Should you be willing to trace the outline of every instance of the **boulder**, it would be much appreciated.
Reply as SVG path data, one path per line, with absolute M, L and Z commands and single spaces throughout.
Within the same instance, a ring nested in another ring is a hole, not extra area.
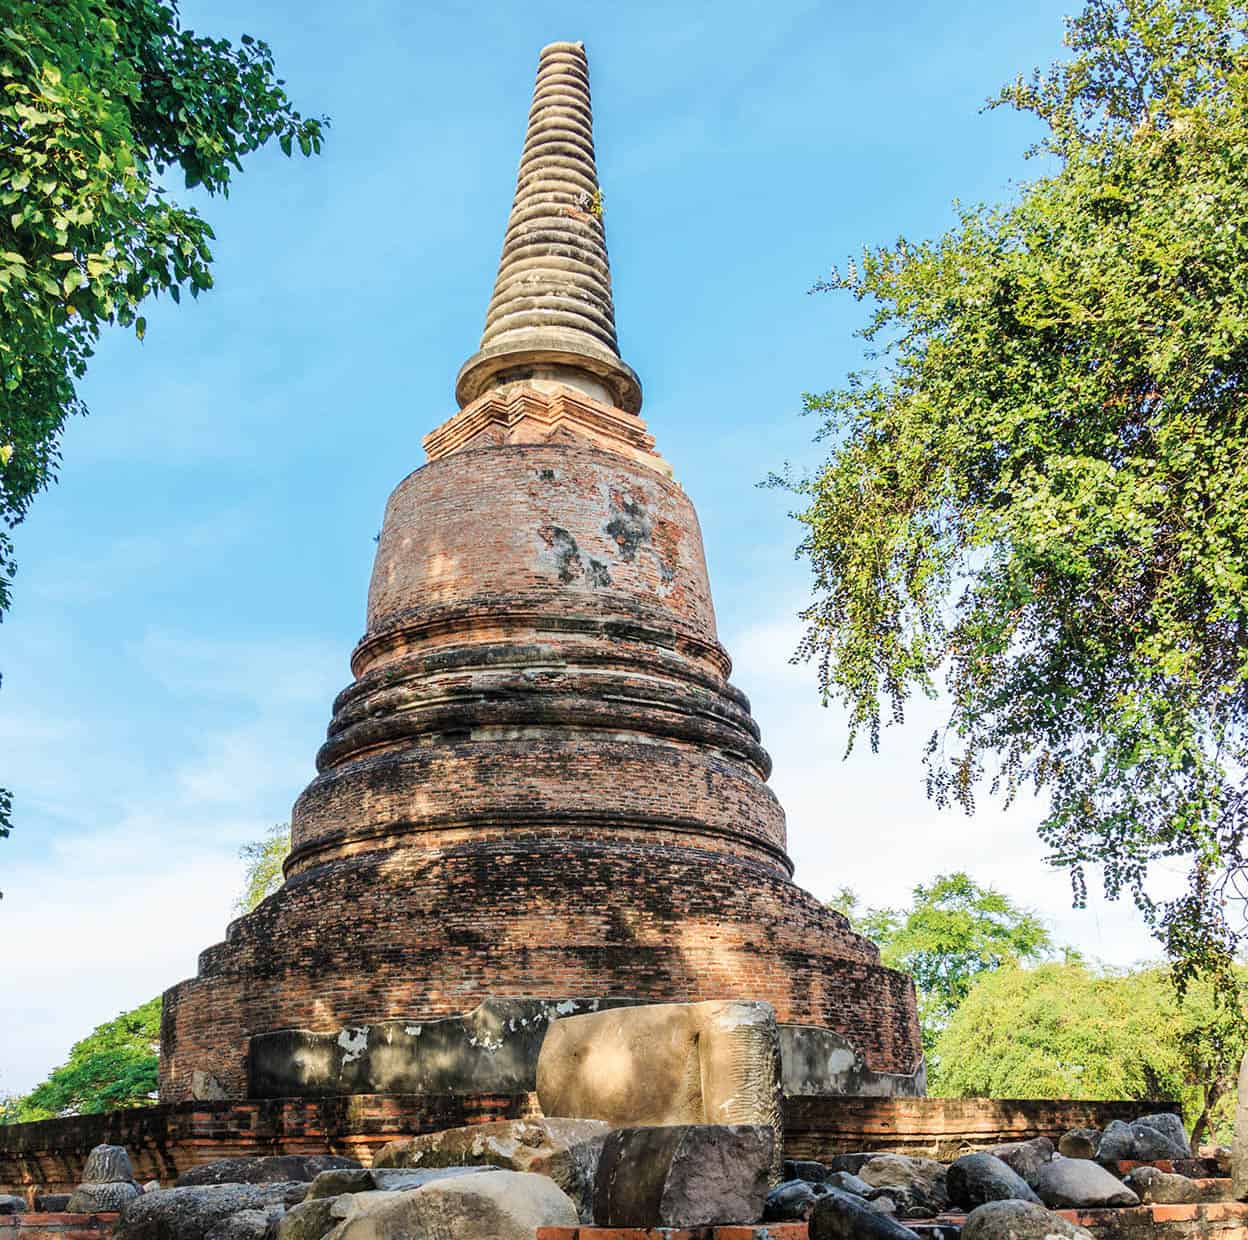
M 887 1213 L 875 1211 L 859 1197 L 832 1189 L 816 1203 L 809 1220 L 809 1240 L 917 1240 L 916 1233 L 905 1227 Z
M 907 1217 L 925 1217 L 944 1212 L 949 1206 L 945 1166 L 935 1160 L 894 1154 L 878 1154 L 862 1164 L 857 1173 L 861 1179 L 874 1188 L 888 1189 L 891 1196 L 894 1188 L 903 1189 L 910 1199 L 907 1205 L 899 1207 L 900 1212 Z
M 97 1184 L 134 1181 L 133 1169 L 126 1148 L 119 1146 L 102 1144 L 93 1148 L 88 1155 L 81 1180 L 83 1184 Z
M 48 1195 L 36 1195 L 34 1208 L 35 1212 L 48 1213 L 59 1213 L 66 1212 L 69 1200 L 72 1194 L 46 1194 Z
M 139 1196 L 123 1208 L 113 1240 L 207 1240 L 213 1228 L 232 1215 L 251 1210 L 266 1211 L 273 1206 L 289 1207 L 300 1202 L 308 1189 L 305 1182 L 270 1184 L 230 1184 L 177 1187 Z
M 1096 1158 L 1102 1135 L 1099 1129 L 1086 1128 L 1070 1130 L 1061 1137 L 1058 1144 L 1058 1152 L 1068 1158 L 1091 1159 Z
M 1190 1158 L 1191 1152 L 1181 1120 L 1177 1115 L 1161 1114 L 1142 1117 L 1128 1124 L 1121 1121 L 1113 1121 L 1104 1129 L 1096 1156 L 1097 1161 L 1104 1165 L 1122 1161 L 1154 1161 Z
M 1041 1201 L 1050 1208 L 1096 1208 L 1114 1206 L 1134 1206 L 1140 1204 L 1137 1195 L 1097 1163 L 1088 1160 L 1063 1158 L 1050 1163 L 1042 1170 L 1036 1188 Z
M 961 1231 L 961 1240 L 1092 1240 L 1091 1233 L 1039 1205 L 1028 1201 L 992 1201 L 978 1207 L 967 1216 Z
M 991 1154 L 1004 1162 L 1034 1189 L 1036 1181 L 1042 1167 L 1052 1160 L 1054 1152 L 1053 1142 L 1048 1137 L 1040 1137 L 1024 1141 L 1001 1144 L 982 1151 Z
M 154 1192 L 160 1190 L 161 1186 L 158 1180 L 153 1179 L 145 1183 L 141 1186 L 141 1192 L 146 1193 Z
M 142 1195 L 137 1185 L 127 1180 L 101 1183 L 82 1183 L 70 1197 L 66 1207 L 67 1213 L 93 1213 L 119 1211 L 128 1203 Z
M 544 1115 L 599 1119 L 613 1126 L 732 1125 L 766 1125 L 775 1133 L 772 1181 L 780 1179 L 782 1142 L 781 1111 L 781 1067 L 778 1032 L 773 1008 L 765 1002 L 712 1001 L 695 1003 L 645 1005 L 566 1017 L 549 1024 L 537 1063 L 537 1094 Z
M 782 1183 L 769 1191 L 766 1197 L 763 1216 L 763 1222 L 784 1222 L 808 1220 L 817 1200 L 831 1190 L 826 1182 L 811 1182 L 799 1179 L 794 1179 Z
M 820 1182 L 828 1179 L 830 1172 L 828 1167 L 823 1163 L 811 1160 L 786 1160 L 782 1163 L 782 1177 L 783 1181 L 796 1180 L 803 1180 L 810 1183 Z
M 881 1190 L 875 1188 L 857 1175 L 842 1171 L 829 1173 L 825 1182 L 831 1186 L 846 1192 L 869 1199 L 875 1197 Z
M 598 1226 L 691 1228 L 721 1224 L 752 1224 L 762 1219 L 774 1155 L 774 1131 L 765 1125 L 674 1125 L 617 1129 L 606 1137 L 595 1184 L 594 1221 Z
M 1040 1204 L 1040 1199 L 1023 1178 L 998 1157 L 984 1152 L 975 1152 L 959 1158 L 948 1167 L 946 1178 L 947 1194 L 952 1203 L 968 1211 L 989 1201 L 1006 1200 L 1022 1200 Z
M 5 1194 L 0 1194 L 0 1215 L 12 1215 L 25 1213 L 28 1208 L 24 1199 L 15 1195 Z
M 833 1156 L 827 1161 L 826 1165 L 830 1171 L 845 1171 L 856 1175 L 865 1163 L 881 1154 L 877 1151 L 856 1151 Z
M 361 1168 L 331 1170 L 319 1174 L 307 1190 L 306 1200 L 312 1200 L 377 1192 L 405 1191 L 418 1188 L 434 1181 L 500 1169 L 488 1166 L 470 1166 L 417 1169 Z
M 1132 1191 L 1146 1204 L 1180 1204 L 1196 1202 L 1201 1198 L 1200 1188 L 1193 1180 L 1181 1175 L 1165 1172 L 1153 1166 L 1141 1166 L 1133 1169 L 1123 1180 L 1124 1185 Z
M 255 1209 L 240 1211 L 215 1224 L 206 1235 L 205 1240 L 268 1240 L 273 1234 L 284 1213 L 284 1206 L 277 1205 L 262 1209 Z
M 576 1203 L 582 1223 L 592 1222 L 594 1182 L 606 1135 L 611 1130 L 607 1122 L 591 1119 L 552 1118 L 490 1122 L 395 1140 L 382 1147 L 374 1159 L 373 1168 L 420 1168 L 480 1165 L 549 1176 Z
M 1182 1119 L 1179 1115 L 1171 1112 L 1143 1116 L 1132 1122 L 1131 1127 L 1135 1140 L 1135 1157 L 1143 1161 L 1192 1157 L 1192 1151 Z
M 487 1170 L 475 1175 L 439 1179 L 411 1192 L 367 1194 L 372 1199 L 328 1233 L 326 1240 L 408 1240 L 426 1236 L 447 1240 L 532 1240 L 537 1227 L 576 1227 L 577 1216 L 574 1204 L 550 1179 L 535 1174 L 500 1170 Z
M 221 1184 L 260 1184 L 290 1182 L 311 1182 L 324 1170 L 361 1167 L 357 1159 L 332 1155 L 275 1155 L 271 1156 L 246 1156 L 219 1160 L 191 1168 L 178 1177 L 175 1187 L 186 1187 Z
M 332 1209 L 338 1198 L 328 1197 L 305 1201 L 290 1208 L 281 1219 L 275 1231 L 276 1240 L 321 1240 L 339 1221 L 332 1216 Z

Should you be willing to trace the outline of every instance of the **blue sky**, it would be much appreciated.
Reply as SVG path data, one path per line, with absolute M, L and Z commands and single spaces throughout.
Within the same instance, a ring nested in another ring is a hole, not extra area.
M 194 972 L 196 952 L 220 939 L 242 876 L 236 850 L 282 819 L 304 785 L 361 626 L 374 542 L 387 492 L 423 459 L 421 436 L 453 411 L 453 375 L 478 342 L 507 214 L 539 47 L 558 38 L 587 43 L 621 350 L 646 387 L 645 419 L 701 514 L 720 628 L 771 749 L 800 883 L 824 897 L 849 883 L 871 904 L 902 902 L 912 884 L 960 867 L 1042 911 L 1062 939 L 1118 964 L 1153 952 L 1129 906 L 1071 911 L 1067 879 L 1045 869 L 1031 805 L 1004 814 L 986 801 L 975 818 L 936 810 L 923 796 L 920 750 L 936 717 L 928 707 L 885 737 L 883 753 L 843 761 L 844 716 L 818 705 L 813 669 L 788 666 L 808 585 L 786 496 L 754 486 L 770 469 L 819 461 L 799 395 L 835 385 L 858 360 L 862 307 L 806 290 L 862 244 L 936 234 L 952 220 L 952 201 L 999 200 L 1032 171 L 1020 154 L 1037 133 L 1025 118 L 979 107 L 1002 81 L 1060 53 L 1062 5 L 1046 0 L 1015 6 L 997 0 L 631 4 L 278 0 L 183 0 L 185 23 L 205 33 L 267 37 L 298 106 L 333 118 L 325 154 L 309 162 L 266 151 L 252 158 L 228 200 L 203 205 L 216 230 L 216 290 L 197 303 L 154 305 L 143 345 L 121 331 L 105 337 L 83 390 L 93 414 L 68 428 L 62 479 L 18 532 L 15 604 L 0 633 L 0 779 L 15 791 L 17 831 L 0 846 L 0 928 L 7 958 L 0 972 L 0 1093 L 29 1088 L 92 1026 Z

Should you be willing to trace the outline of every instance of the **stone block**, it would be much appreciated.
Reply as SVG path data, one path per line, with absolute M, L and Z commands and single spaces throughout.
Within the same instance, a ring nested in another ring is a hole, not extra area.
M 1053 1142 L 1047 1137 L 1039 1137 L 1025 1141 L 1004 1143 L 993 1146 L 984 1151 L 1002 1160 L 1034 1189 L 1039 1174 L 1044 1165 L 1052 1160 L 1054 1152 Z
M 491 997 L 462 1015 L 425 1020 L 386 1020 L 329 1031 L 288 1029 L 252 1036 L 248 1052 L 249 1097 L 262 1098 L 383 1093 L 451 1094 L 532 1092 L 536 1087 L 537 1058 L 549 1023 L 559 1017 L 632 1003 L 626 999 L 573 998 L 565 1000 Z
M 131 1181 L 113 1181 L 101 1183 L 82 1183 L 70 1197 L 65 1210 L 69 1213 L 91 1213 L 119 1211 L 130 1201 L 142 1195 L 138 1186 Z
M 1232 1197 L 1238 1201 L 1248 1200 L 1248 1052 L 1241 1061 L 1238 1077 L 1231 1162 Z
M 989 1201 L 1004 1200 L 1022 1200 L 1040 1204 L 1040 1199 L 1024 1179 L 1001 1159 L 984 1152 L 977 1152 L 960 1157 L 949 1166 L 946 1176 L 946 1185 L 949 1199 L 953 1204 L 968 1211 Z
M 593 1187 L 604 1141 L 611 1127 L 601 1120 L 556 1118 L 506 1121 L 474 1125 L 396 1140 L 383 1147 L 374 1158 L 373 1168 L 419 1168 L 482 1165 L 549 1176 L 576 1203 L 581 1222 L 592 1222 Z
M 217 1184 L 257 1184 L 291 1182 L 311 1182 L 321 1173 L 328 1170 L 360 1167 L 358 1160 L 348 1157 L 332 1155 L 274 1155 L 254 1157 L 248 1156 L 218 1160 L 190 1168 L 179 1176 L 176 1182 L 177 1188 Z
M 785 1095 L 841 1095 L 891 1097 L 920 1097 L 926 1095 L 926 1067 L 922 1062 L 916 1071 L 910 1074 L 876 1072 L 869 1068 L 860 1052 L 849 1039 L 832 1030 L 817 1026 L 782 1023 L 778 1025 L 782 1071 L 782 1084 Z
M 232 1215 L 245 1211 L 268 1212 L 271 1207 L 288 1207 L 301 1201 L 307 1190 L 306 1183 L 279 1183 L 275 1184 L 224 1184 L 170 1188 L 157 1193 L 140 1195 L 123 1208 L 114 1236 L 116 1240 L 209 1240 L 210 1233 Z
M 1138 1196 L 1097 1163 L 1089 1160 L 1063 1158 L 1050 1163 L 1042 1170 L 1035 1189 L 1044 1205 L 1055 1209 L 1133 1206 L 1140 1204 Z
M 1202 1195 L 1198 1184 L 1185 1176 L 1166 1172 L 1152 1166 L 1141 1166 L 1132 1169 L 1123 1180 L 1124 1185 L 1137 1194 L 1143 1204 L 1182 1204 L 1200 1201 Z
M 731 1125 L 765 1125 L 775 1133 L 771 1178 L 778 1182 L 782 1145 L 779 1041 L 773 1008 L 764 1002 L 710 1001 L 700 1003 L 647 1005 L 557 1019 L 550 1025 L 538 1059 L 537 1093 L 545 1115 L 599 1119 L 616 1126 L 700 1124 Z
M 573 1227 L 577 1224 L 576 1210 L 570 1199 L 548 1178 L 533 1174 L 491 1169 L 475 1175 L 440 1179 L 411 1192 L 367 1194 L 372 1199 L 328 1233 L 327 1240 L 408 1240 L 419 1235 L 444 1240 L 532 1240 L 538 1227 Z
M 593 1219 L 598 1226 L 694 1227 L 733 1223 L 750 1224 L 762 1219 L 774 1153 L 775 1132 L 765 1125 L 685 1125 L 620 1128 L 606 1136 L 595 1185 Z
M 1074 1129 L 1064 1134 L 1058 1142 L 1058 1152 L 1065 1158 L 1096 1159 L 1102 1135 L 1098 1129 Z
M 962 1227 L 961 1240 L 1093 1240 L 1090 1232 L 1040 1205 L 1024 1201 L 993 1201 L 980 1206 L 970 1213 Z
M 874 1212 L 869 1204 L 854 1195 L 832 1189 L 816 1203 L 809 1220 L 809 1240 L 917 1240 L 916 1233 L 898 1222 L 886 1213 Z
M 134 1181 L 134 1174 L 129 1156 L 125 1148 L 117 1145 L 101 1144 L 92 1149 L 86 1160 L 81 1180 L 83 1184 L 97 1184 Z
M 420 1169 L 372 1168 L 339 1169 L 324 1172 L 317 1176 L 307 1191 L 306 1201 L 381 1192 L 392 1192 L 414 1190 L 434 1181 L 501 1169 L 486 1165 L 472 1166 L 456 1166 Z
M 904 1214 L 920 1217 L 929 1217 L 948 1209 L 947 1167 L 932 1159 L 890 1154 L 877 1154 L 861 1164 L 856 1174 L 873 1188 L 902 1191 L 905 1203 L 901 1210 Z

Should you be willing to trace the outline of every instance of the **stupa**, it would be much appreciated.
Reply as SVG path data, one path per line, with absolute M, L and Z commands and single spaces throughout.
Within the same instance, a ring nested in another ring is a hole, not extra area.
M 227 1097 L 247 1097 L 250 1040 L 282 1030 L 326 1031 L 461 1015 L 488 997 L 599 998 L 660 1002 L 731 998 L 768 1000 L 782 1023 L 837 1032 L 875 1073 L 912 1074 L 922 1061 L 911 979 L 880 966 L 878 949 L 791 880 L 783 812 L 766 782 L 771 767 L 746 697 L 729 683 L 730 658 L 719 642 L 697 516 L 641 418 L 641 382 L 619 354 L 593 139 L 586 57 L 581 44 L 555 43 L 542 50 L 514 201 L 480 348 L 459 370 L 458 411 L 423 440 L 429 461 L 398 484 L 387 505 L 368 600 L 366 633 L 352 655 L 353 682 L 338 696 L 315 778 L 294 806 L 284 886 L 200 956 L 198 975 L 165 993 L 161 1100 L 188 1099 L 200 1078 Z

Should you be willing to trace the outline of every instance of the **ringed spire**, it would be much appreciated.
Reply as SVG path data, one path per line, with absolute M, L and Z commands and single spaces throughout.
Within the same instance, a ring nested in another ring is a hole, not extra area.
M 502 256 L 478 352 L 463 365 L 456 380 L 456 398 L 462 409 L 488 391 L 516 381 L 561 382 L 632 414 L 641 411 L 640 379 L 619 357 L 603 218 L 603 202 L 596 169 L 587 60 L 583 43 L 557 42 L 542 48 L 513 204 L 503 243 Z

